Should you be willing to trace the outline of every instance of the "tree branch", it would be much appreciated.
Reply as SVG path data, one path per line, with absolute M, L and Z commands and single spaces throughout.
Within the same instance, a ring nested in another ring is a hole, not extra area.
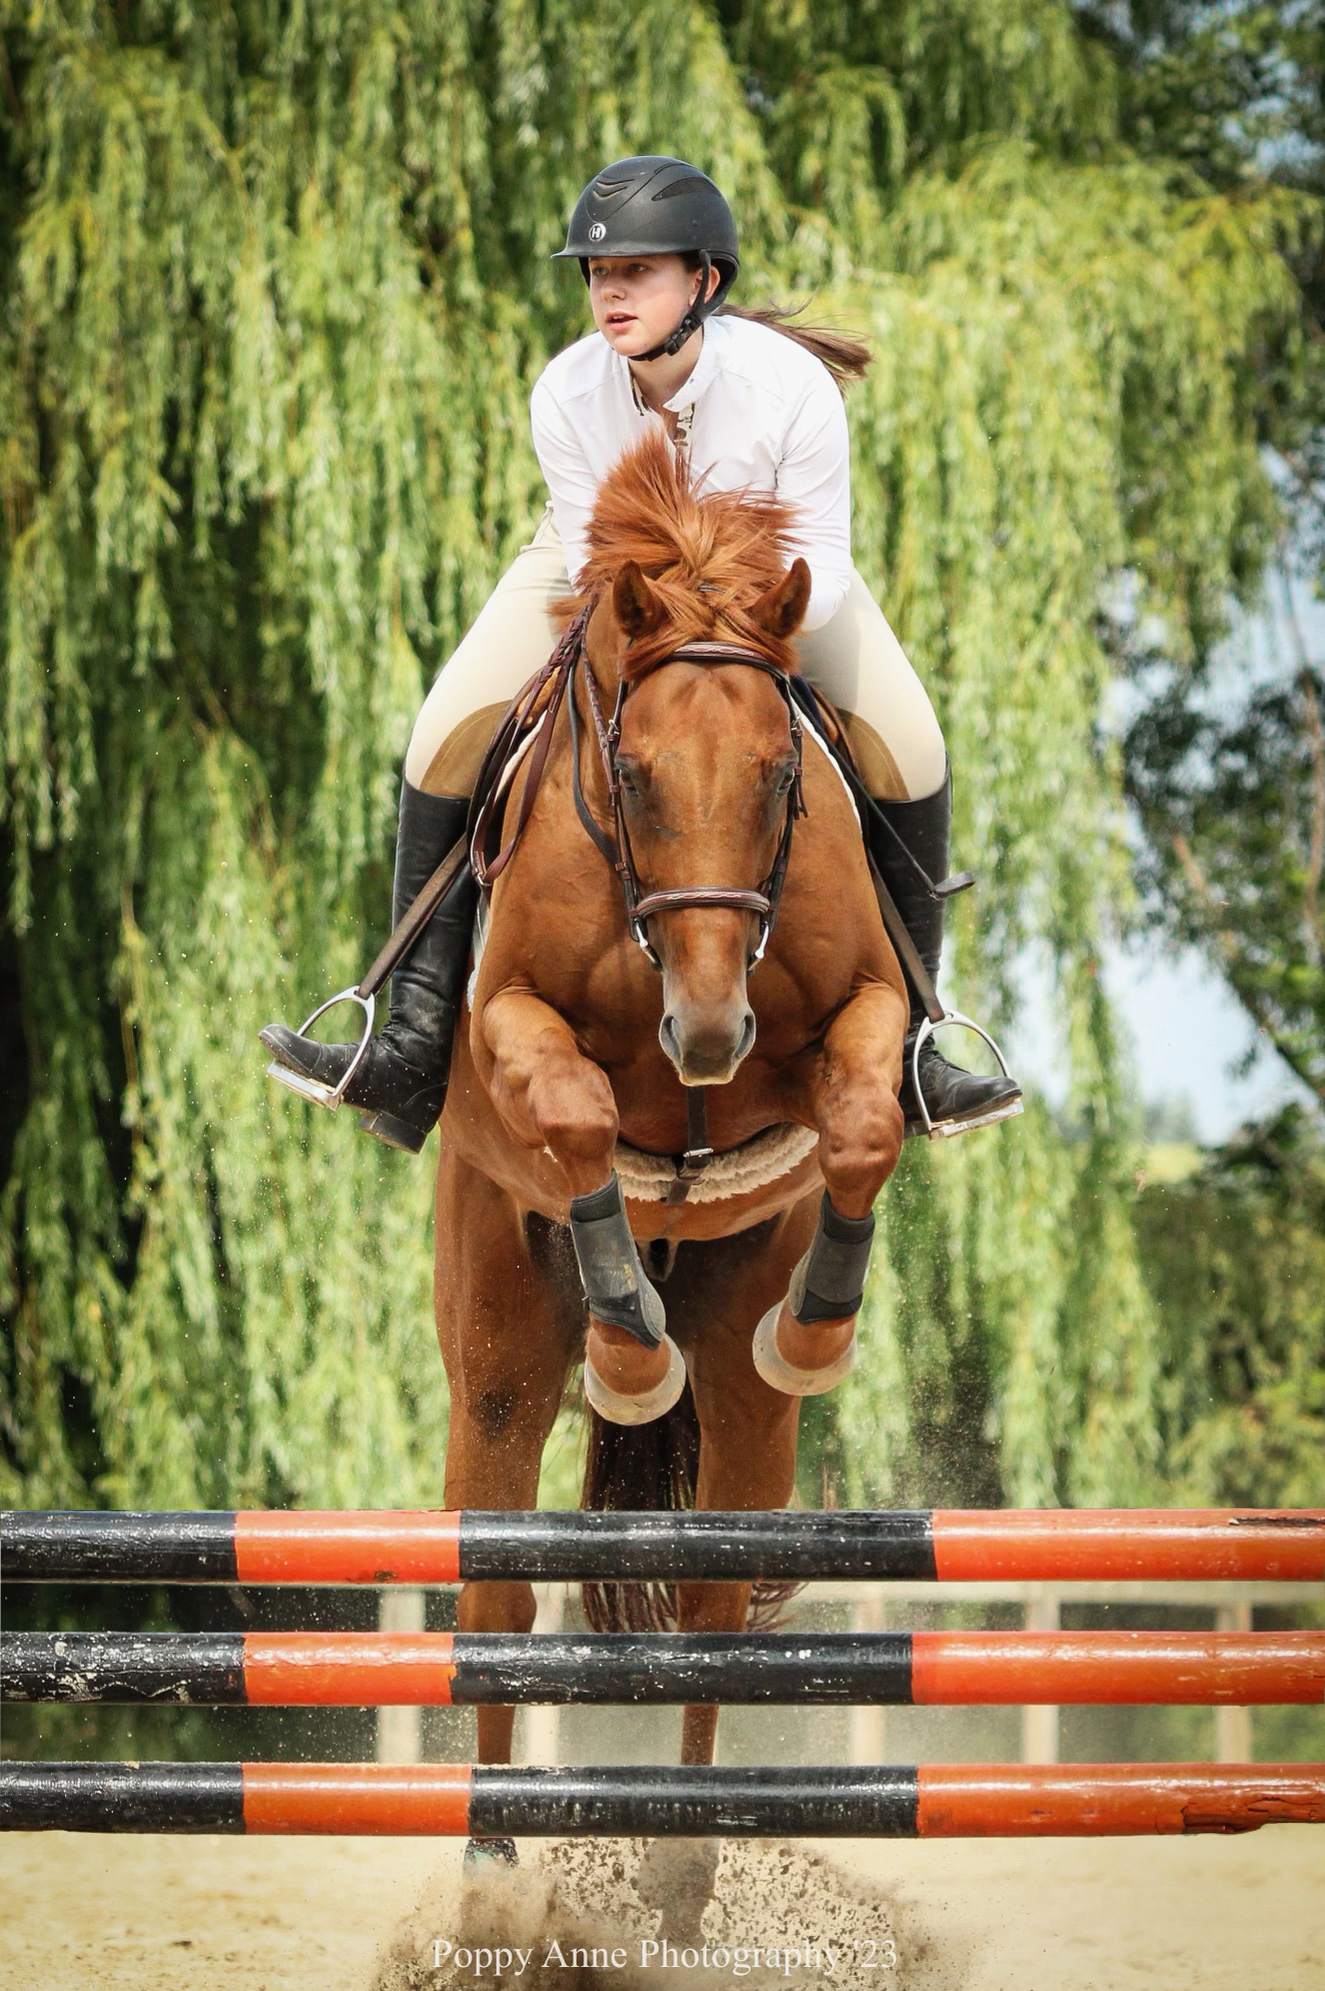
M 1198 901 L 1209 932 L 1219 946 L 1228 965 L 1230 985 L 1258 1027 L 1265 1033 L 1282 1059 L 1321 1103 L 1325 1106 L 1325 1080 L 1315 1077 L 1290 1041 L 1285 1038 L 1247 971 L 1249 967 L 1236 935 L 1219 916 L 1220 901 L 1215 896 L 1185 835 L 1179 830 L 1171 833 L 1171 843 L 1189 887 Z
M 1313 767 L 1312 813 L 1304 901 L 1313 966 L 1320 967 L 1325 949 L 1325 929 L 1322 925 L 1320 886 L 1325 857 L 1325 728 L 1322 724 L 1321 705 L 1313 674 L 1308 670 L 1303 672 L 1300 682 Z
M 21 130 L 23 122 L 23 107 L 13 80 L 4 35 L 0 32 L 0 89 L 13 124 L 16 130 Z
M 1281 558 L 1278 571 L 1285 615 L 1295 648 L 1307 734 L 1313 763 L 1313 794 L 1306 881 L 1304 891 L 1308 954 L 1312 967 L 1318 967 L 1325 952 L 1325 934 L 1322 930 L 1320 902 L 1322 867 L 1325 862 L 1325 740 L 1313 666 L 1292 591 L 1291 578 L 1286 564 Z

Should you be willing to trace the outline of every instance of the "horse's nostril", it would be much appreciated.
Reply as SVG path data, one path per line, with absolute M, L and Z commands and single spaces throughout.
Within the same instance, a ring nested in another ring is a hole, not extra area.
M 726 1019 L 695 1017 L 684 1019 L 669 1011 L 663 1017 L 659 1030 L 659 1043 L 686 1083 L 726 1083 L 754 1044 L 756 1030 L 754 1014 L 747 1006 L 734 1019 L 729 1012 Z

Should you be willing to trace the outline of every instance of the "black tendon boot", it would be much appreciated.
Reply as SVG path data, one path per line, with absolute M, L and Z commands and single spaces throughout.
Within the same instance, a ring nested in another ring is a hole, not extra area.
M 392 978 L 389 1020 L 370 1047 L 344 1094 L 345 1102 L 362 1109 L 360 1126 L 393 1147 L 417 1153 L 440 1114 L 446 1093 L 452 1041 L 467 969 L 477 889 L 466 866 Z M 469 805 L 467 797 L 431 796 L 403 781 L 399 813 L 393 898 L 394 928 L 465 829 Z M 303 1038 L 279 1023 L 263 1028 L 260 1039 L 281 1065 L 335 1087 L 355 1054 L 356 1044 L 323 1044 Z
M 943 785 L 933 796 L 910 802 L 878 801 L 877 806 L 896 836 L 876 820 L 869 823 L 870 852 L 933 982 L 938 978 L 944 923 L 944 900 L 934 898 L 905 854 L 909 851 L 931 880 L 938 884 L 947 877 L 952 787 L 950 769 Z M 952 1133 L 1005 1118 L 1021 1110 L 1021 1087 L 1008 1076 L 978 1076 L 950 1063 L 930 1037 L 920 1050 L 919 1087 L 934 1129 Z M 924 1130 L 912 1083 L 912 1053 L 916 1035 L 927 1014 L 914 988 L 906 1044 L 901 1099 L 909 1133 Z

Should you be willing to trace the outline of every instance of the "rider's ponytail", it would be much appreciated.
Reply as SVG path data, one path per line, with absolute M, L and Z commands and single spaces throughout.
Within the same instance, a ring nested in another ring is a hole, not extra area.
M 797 323 L 802 306 L 795 310 L 770 304 L 748 309 L 725 304 L 716 315 L 742 318 L 764 325 L 803 346 L 825 365 L 844 395 L 849 386 L 863 377 L 872 360 L 871 348 L 863 340 L 831 328 Z
M 848 387 L 863 377 L 872 360 L 871 348 L 863 340 L 831 328 L 797 323 L 804 306 L 793 308 L 769 304 L 747 309 L 723 302 L 715 315 L 741 318 L 761 324 L 792 340 L 809 351 L 826 366 L 844 396 Z M 687 254 L 684 259 L 688 269 L 697 270 L 703 265 L 699 255 Z

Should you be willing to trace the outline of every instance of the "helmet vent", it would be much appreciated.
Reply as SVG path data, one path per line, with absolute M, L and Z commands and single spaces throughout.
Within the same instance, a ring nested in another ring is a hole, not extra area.
M 683 195 L 703 179 L 701 175 L 691 175 L 674 181 L 651 197 L 653 202 L 661 202 Z

